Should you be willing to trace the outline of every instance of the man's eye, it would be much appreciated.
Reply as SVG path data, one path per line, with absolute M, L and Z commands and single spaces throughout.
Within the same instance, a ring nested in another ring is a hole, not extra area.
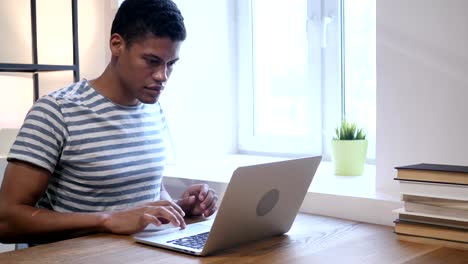
M 152 65 L 154 65 L 158 63 L 158 60 L 151 59 L 147 58 L 145 58 L 146 63 Z

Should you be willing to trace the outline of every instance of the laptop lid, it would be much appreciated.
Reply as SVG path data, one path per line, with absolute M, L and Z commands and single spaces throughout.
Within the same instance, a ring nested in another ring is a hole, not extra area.
M 160 234 L 137 236 L 136 241 L 198 255 L 208 255 L 220 250 L 225 249 L 248 242 L 286 233 L 291 227 L 302 203 L 321 160 L 321 156 L 316 156 L 262 164 L 240 167 L 235 170 L 226 190 L 218 211 L 211 227 L 209 234 L 203 249 L 193 251 L 167 244 L 167 241 L 173 240 L 177 237 L 193 235 L 191 229 L 197 229 L 197 232 L 203 232 L 207 230 L 199 230 L 200 224 L 190 225 L 184 230 L 177 229 L 172 232 L 164 232 Z

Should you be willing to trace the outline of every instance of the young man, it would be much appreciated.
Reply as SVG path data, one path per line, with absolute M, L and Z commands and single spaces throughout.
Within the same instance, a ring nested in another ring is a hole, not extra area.
M 102 75 L 91 81 L 84 80 L 45 96 L 38 100 L 28 114 L 8 157 L 8 163 L 0 193 L 0 243 L 43 243 L 94 232 L 108 232 L 118 234 L 130 234 L 141 231 L 149 224 L 159 225 L 167 222 L 185 229 L 184 215 L 211 215 L 216 211 L 217 194 L 205 184 L 190 186 L 178 201 L 174 201 L 166 191 L 162 181 L 165 153 L 163 135 L 166 124 L 158 100 L 178 58 L 179 50 L 186 33 L 182 15 L 176 5 L 170 0 L 126 0 L 119 9 L 113 21 L 110 40 L 111 60 Z

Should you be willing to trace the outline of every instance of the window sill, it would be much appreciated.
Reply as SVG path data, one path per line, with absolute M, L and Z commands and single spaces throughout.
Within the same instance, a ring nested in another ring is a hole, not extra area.
M 301 207 L 301 212 L 317 214 L 359 221 L 392 226 L 395 216 L 391 211 L 402 206 L 399 197 L 392 197 L 376 191 L 375 186 L 376 165 L 366 165 L 364 174 L 360 176 L 340 176 L 334 175 L 333 166 L 331 162 L 322 161 Z M 287 158 L 240 155 L 231 155 L 224 157 L 218 157 L 187 161 L 179 161 L 178 165 L 167 165 L 164 173 L 166 185 L 175 187 L 183 181 L 187 184 L 197 182 L 206 182 L 213 186 L 222 195 L 235 169 L 240 166 L 284 160 Z

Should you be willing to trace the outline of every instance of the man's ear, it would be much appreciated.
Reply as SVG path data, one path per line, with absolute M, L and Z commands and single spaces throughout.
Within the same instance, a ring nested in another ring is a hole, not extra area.
M 109 46 L 110 45 L 111 56 L 119 57 L 122 51 L 125 47 L 125 41 L 120 34 L 116 33 L 115 33 L 111 35 Z

